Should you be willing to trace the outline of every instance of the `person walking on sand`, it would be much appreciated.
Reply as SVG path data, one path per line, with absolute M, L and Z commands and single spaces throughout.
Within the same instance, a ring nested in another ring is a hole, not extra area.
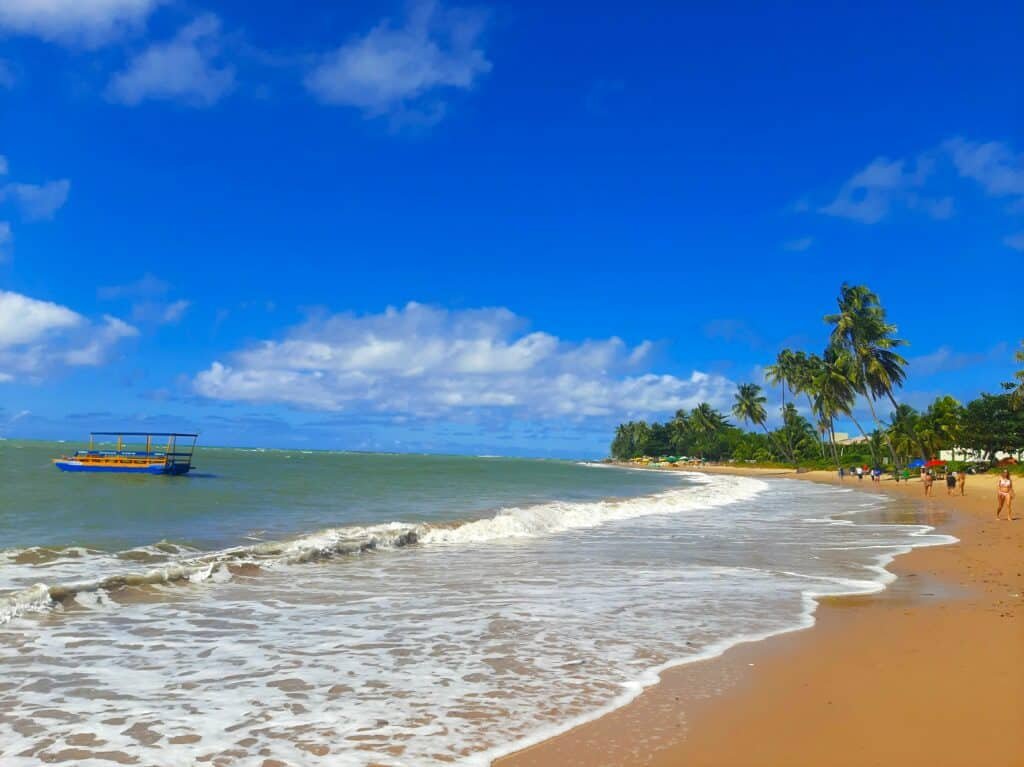
M 856 473 L 859 481 L 863 479 L 863 469 L 860 465 L 856 467 Z
M 932 493 L 932 486 L 934 478 L 930 471 L 924 471 L 922 474 L 922 481 L 924 488 L 924 495 L 927 497 L 931 497 Z
M 946 480 L 947 492 L 947 496 L 952 496 L 956 488 L 957 478 L 957 473 L 953 471 L 947 472 Z
M 998 504 L 995 518 L 999 519 L 1002 511 L 1005 505 L 1007 512 L 1007 521 L 1013 521 L 1012 506 L 1014 495 L 1013 483 L 1008 470 L 1004 470 L 997 486 L 997 494 Z
M 957 472 L 957 482 L 959 490 L 959 494 L 964 497 L 965 493 L 966 471 L 961 470 L 960 472 Z

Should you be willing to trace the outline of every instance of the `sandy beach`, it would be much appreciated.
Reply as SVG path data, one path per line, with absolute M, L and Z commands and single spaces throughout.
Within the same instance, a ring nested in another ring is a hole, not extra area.
M 671 669 L 632 703 L 600 719 L 496 762 L 499 767 L 733 765 L 905 765 L 997 767 L 1024 765 L 1024 599 L 1024 500 L 1018 497 L 1015 522 L 995 521 L 995 475 L 969 477 L 965 497 L 947 497 L 945 485 L 935 484 L 934 497 L 925 500 L 920 483 L 870 482 L 847 478 L 842 486 L 864 492 L 897 494 L 920 501 L 915 520 L 961 539 L 956 545 L 917 549 L 896 559 L 889 568 L 899 579 L 878 595 L 821 599 L 813 628 L 735 647 L 720 657 Z M 714 469 L 708 471 L 784 477 L 839 484 L 832 472 Z

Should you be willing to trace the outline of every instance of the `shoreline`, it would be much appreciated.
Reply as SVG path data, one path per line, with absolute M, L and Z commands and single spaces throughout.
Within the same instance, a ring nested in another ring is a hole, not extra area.
M 680 468 L 676 470 L 810 481 L 917 500 L 919 521 L 960 540 L 956 545 L 915 547 L 895 554 L 879 565 L 894 576 L 878 593 L 816 597 L 808 626 L 735 643 L 711 657 L 684 661 L 658 671 L 659 681 L 638 692 L 629 702 L 551 738 L 494 760 L 495 767 L 560 767 L 564 765 L 800 765 L 843 764 L 999 765 L 1024 764 L 1024 707 L 1014 711 L 1014 702 L 1024 697 L 1024 626 L 1021 621 L 1024 560 L 1024 524 L 994 521 L 994 477 L 969 477 L 966 496 L 923 498 L 920 484 L 848 479 L 840 483 L 833 472 L 733 467 Z M 947 700 L 958 715 L 935 710 Z M 955 681 L 947 680 L 945 666 L 956 668 Z M 848 741 L 861 733 L 855 748 Z

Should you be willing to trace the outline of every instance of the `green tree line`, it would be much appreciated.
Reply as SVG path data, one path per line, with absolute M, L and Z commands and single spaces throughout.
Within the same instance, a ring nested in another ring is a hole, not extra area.
M 827 346 L 820 354 L 783 348 L 766 371 L 766 380 L 782 389 L 781 427 L 769 430 L 765 394 L 758 383 L 740 383 L 728 416 L 704 402 L 689 411 L 680 410 L 665 424 L 634 421 L 618 425 L 611 447 L 611 457 L 621 461 L 643 456 L 683 455 L 717 461 L 730 460 L 783 463 L 794 465 L 842 465 L 851 461 L 868 462 L 875 466 L 905 466 L 910 460 L 936 458 L 940 450 L 959 449 L 976 452 L 990 462 L 997 451 L 1014 452 L 1024 448 L 1024 340 L 1014 357 L 1021 367 L 998 394 L 983 394 L 964 405 L 949 396 L 940 396 L 923 412 L 898 402 L 896 396 L 906 380 L 908 362 L 898 351 L 907 343 L 899 337 L 877 295 L 864 285 L 842 285 L 837 301 L 837 311 L 824 317 L 831 330 Z M 843 418 L 853 423 L 864 439 L 856 445 L 840 445 L 836 437 L 836 422 Z M 870 432 L 854 414 L 862 402 L 871 416 Z M 805 402 L 810 420 L 797 410 L 795 401 Z M 729 422 L 730 416 L 750 430 Z

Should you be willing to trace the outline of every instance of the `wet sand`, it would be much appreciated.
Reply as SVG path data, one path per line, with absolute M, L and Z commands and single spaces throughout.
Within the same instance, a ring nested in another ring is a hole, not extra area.
M 1024 764 L 1024 520 L 995 521 L 995 476 L 968 477 L 966 497 L 947 497 L 945 485 L 935 482 L 934 497 L 925 500 L 920 483 L 846 479 L 841 486 L 861 491 L 897 494 L 918 501 L 913 517 L 961 539 L 957 545 L 917 549 L 896 559 L 888 568 L 900 578 L 880 595 L 821 599 L 814 628 L 735 647 L 718 658 L 671 669 L 631 704 L 589 724 L 495 762 L 496 767 L 640 766 L 675 767 L 783 765 L 793 767 L 888 765 L 942 767 L 1012 767 Z M 775 470 L 712 468 L 713 472 L 785 477 L 840 484 L 832 472 L 795 473 Z M 1017 517 L 1024 517 L 1024 483 L 1018 479 Z

